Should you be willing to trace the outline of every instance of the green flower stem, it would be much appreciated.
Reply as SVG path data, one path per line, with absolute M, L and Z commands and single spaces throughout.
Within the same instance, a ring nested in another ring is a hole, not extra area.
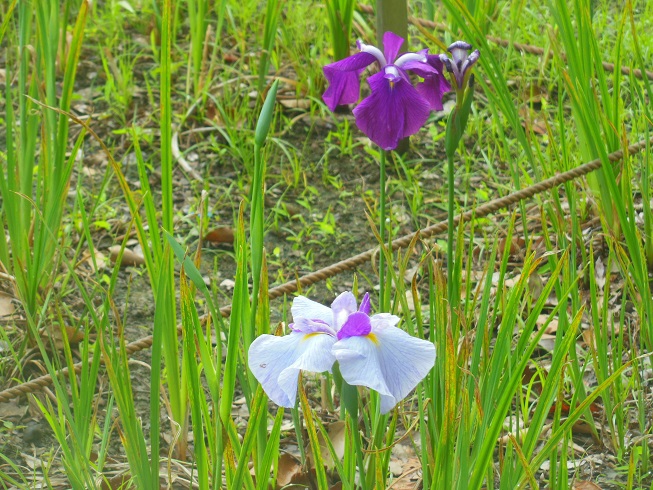
M 454 223 L 455 203 L 454 182 L 455 178 L 453 153 L 447 157 L 448 163 L 448 229 L 447 252 L 447 268 L 448 274 L 447 285 L 448 299 L 451 318 L 453 323 L 453 318 L 454 308 L 457 306 L 454 301 L 454 286 L 455 264 L 455 246 L 454 248 L 455 227 Z
M 382 149 L 380 159 L 380 203 L 379 207 L 380 213 L 380 223 L 379 232 L 381 239 L 381 244 L 384 245 L 387 243 L 386 232 L 386 151 Z M 379 298 L 379 303 L 382 311 L 387 311 L 389 306 L 386 296 L 387 291 L 386 290 L 386 261 L 382 248 L 379 255 L 379 279 L 380 283 Z
M 352 426 L 353 443 L 354 447 L 353 448 L 360 474 L 360 481 L 364 488 L 366 487 L 366 479 L 364 461 L 360 433 L 358 429 L 358 391 L 356 386 L 350 386 L 343 378 L 341 389 L 341 403 L 345 408 L 346 413 L 349 414 Z

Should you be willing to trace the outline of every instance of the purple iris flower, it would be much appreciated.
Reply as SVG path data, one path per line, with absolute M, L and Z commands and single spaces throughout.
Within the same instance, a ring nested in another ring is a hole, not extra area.
M 323 372 L 330 371 L 334 362 L 338 360 L 343 378 L 351 385 L 365 386 L 378 391 L 381 397 L 381 413 L 387 413 L 423 379 L 435 363 L 435 346 L 430 342 L 412 337 L 395 326 L 401 319 L 391 314 L 370 315 L 370 295 L 366 294 L 358 308 L 354 295 L 349 291 L 338 296 L 329 308 L 301 296 L 295 298 L 291 310 L 295 323 L 290 325 L 292 332 L 284 337 L 262 335 L 253 342 L 249 350 L 249 367 L 272 401 L 283 407 L 295 406 L 299 371 Z
M 457 91 L 463 90 L 467 82 L 469 71 L 474 64 L 478 61 L 480 54 L 478 49 L 474 51 L 470 54 L 469 51 L 473 48 L 470 44 L 463 41 L 457 41 L 449 46 L 448 50 L 451 54 L 451 59 L 444 54 L 440 54 L 440 58 L 449 72 L 453 74 L 455 82 L 457 87 Z
M 355 103 L 360 97 L 360 76 L 364 69 L 375 62 L 379 65 L 380 71 L 367 79 L 371 92 L 353 111 L 357 126 L 375 143 L 385 150 L 395 149 L 400 140 L 417 132 L 428 118 L 430 110 L 442 110 L 442 94 L 450 88 L 444 77 L 441 63 L 438 71 L 438 61 L 429 58 L 425 49 L 416 53 L 410 52 L 397 57 L 404 39 L 391 32 L 386 32 L 383 39 L 384 49 L 383 53 L 376 47 L 356 41 L 360 52 L 342 60 L 325 66 L 324 73 L 330 85 L 322 98 L 332 111 L 339 105 Z M 417 88 L 413 86 L 408 75 L 409 70 L 424 78 Z

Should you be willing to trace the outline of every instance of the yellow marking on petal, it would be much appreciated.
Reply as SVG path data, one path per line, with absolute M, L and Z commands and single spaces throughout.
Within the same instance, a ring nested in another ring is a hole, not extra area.
M 391 91 L 394 87 L 395 83 L 392 81 L 389 82 L 390 84 Z
M 379 341 L 377 337 L 374 333 L 370 333 L 365 336 L 370 340 L 376 345 L 378 346 L 379 345 Z
M 324 334 L 321 332 L 314 332 L 307 334 L 302 338 L 302 342 L 307 340 L 312 337 Z

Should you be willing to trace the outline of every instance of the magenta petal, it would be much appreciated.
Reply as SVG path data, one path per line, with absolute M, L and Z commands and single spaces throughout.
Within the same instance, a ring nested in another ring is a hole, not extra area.
M 424 81 L 417 84 L 416 89 L 422 97 L 428 101 L 429 105 L 432 110 L 440 111 L 444 108 L 442 103 L 443 95 L 451 90 L 451 86 L 443 75 L 438 74 L 438 75 L 427 77 Z
M 350 315 L 349 316 L 346 322 L 338 332 L 337 336 L 338 340 L 356 336 L 365 336 L 371 332 L 371 324 L 370 317 L 366 314 L 362 312 L 357 312 Z
M 405 39 L 389 31 L 384 33 L 383 39 L 383 43 L 384 53 L 386 60 L 388 64 L 393 64 L 396 59 L 400 49 Z
M 438 73 L 438 71 L 429 64 L 419 61 L 411 61 L 404 63 L 401 67 L 402 69 L 413 72 L 424 78 L 425 77 Z
M 425 79 L 424 81 L 417 84 L 416 88 L 420 95 L 428 101 L 431 109 L 439 111 L 443 110 L 442 99 L 443 95 L 451 90 L 451 86 L 444 75 L 445 71 L 445 67 L 443 62 L 438 55 L 428 55 L 427 58 L 428 65 L 432 71 L 427 73 L 419 66 L 408 68 Z
M 372 54 L 361 52 L 337 62 L 325 66 L 323 70 L 326 78 L 329 83 L 329 87 L 323 95 L 323 100 L 332 112 L 338 105 L 354 103 L 358 100 L 360 92 L 360 83 L 359 76 L 363 69 L 376 61 L 376 59 Z
M 364 133 L 375 143 L 385 150 L 393 150 L 398 144 L 399 140 L 416 133 L 428 119 L 430 108 L 429 102 L 420 95 L 410 82 L 402 78 L 391 84 L 385 77 L 384 72 L 380 72 L 367 79 L 371 89 L 371 94 L 360 103 L 353 111 L 356 118 L 356 123 L 360 130 Z

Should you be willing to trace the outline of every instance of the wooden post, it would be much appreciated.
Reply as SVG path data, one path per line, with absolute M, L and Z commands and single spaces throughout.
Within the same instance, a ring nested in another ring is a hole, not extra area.
M 376 0 L 376 6 L 377 36 L 378 46 L 382 47 L 383 34 L 387 31 L 391 31 L 405 39 L 407 38 L 408 17 L 407 0 Z

